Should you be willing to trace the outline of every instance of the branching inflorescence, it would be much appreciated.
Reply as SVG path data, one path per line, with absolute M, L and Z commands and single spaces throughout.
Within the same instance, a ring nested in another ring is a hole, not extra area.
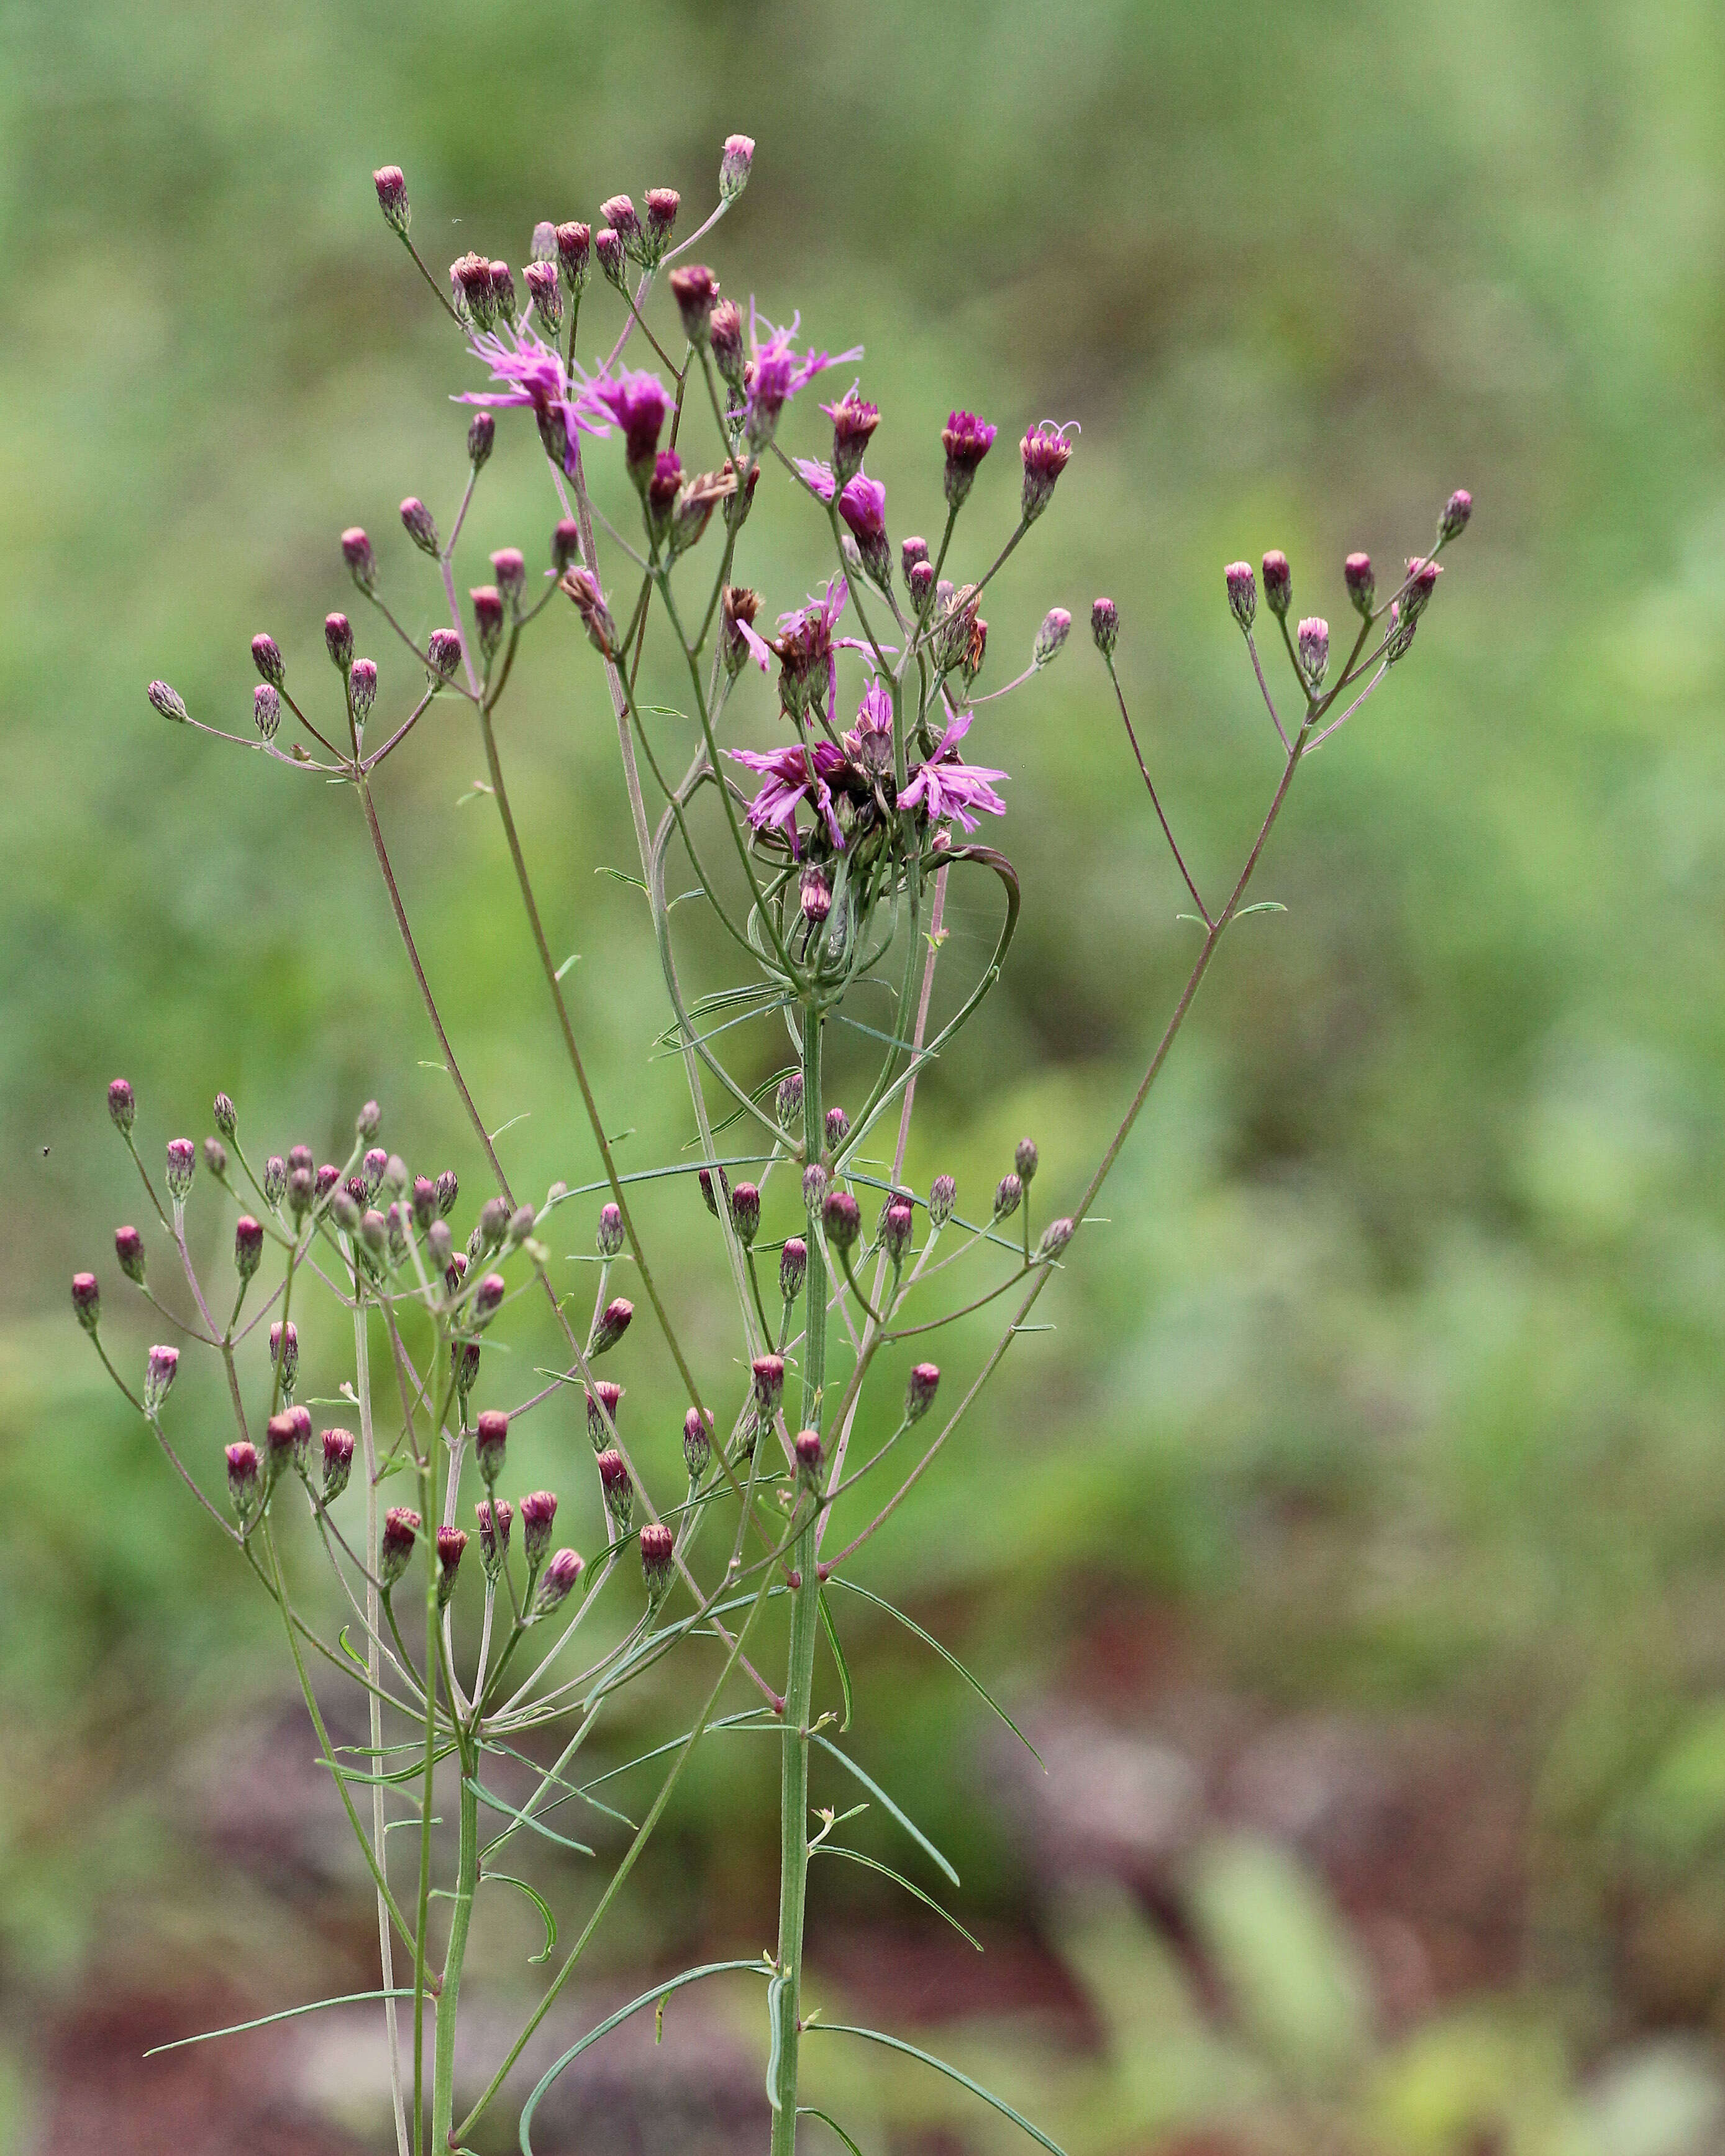
M 1406 653 L 1471 504 L 1453 495 L 1432 545 L 1381 601 L 1364 555 L 1344 565 L 1358 628 L 1339 668 L 1321 619 L 1291 624 L 1291 574 L 1279 552 L 1264 557 L 1261 591 L 1295 677 L 1287 714 L 1276 706 L 1255 640 L 1260 580 L 1236 562 L 1225 587 L 1280 746 L 1280 777 L 1239 874 L 1208 901 L 1175 841 L 1116 674 L 1118 611 L 1098 598 L 1090 623 L 1133 755 L 1203 935 L 1189 976 L 1113 1138 L 1068 1214 L 1032 1224 L 1038 1148 L 1026 1138 L 978 1219 L 962 1218 L 951 1176 L 920 1197 L 902 1182 L 918 1075 L 990 993 L 1012 945 L 1020 899 L 1011 860 L 978 834 L 1005 814 L 1004 772 L 974 760 L 987 585 L 1046 509 L 1073 450 L 1070 428 L 1025 430 L 1018 519 L 987 568 L 963 583 L 947 572 L 962 513 L 997 429 L 962 410 L 945 427 L 944 519 L 937 544 L 889 538 L 885 490 L 864 469 L 880 413 L 855 384 L 819 408 L 831 424 L 829 456 L 791 458 L 779 439 L 792 401 L 860 352 L 831 357 L 732 300 L 673 239 L 680 201 L 669 189 L 606 202 L 601 226 L 540 224 L 522 276 L 475 253 L 454 264 L 446 293 L 413 249 L 403 175 L 374 176 L 382 212 L 434 289 L 487 385 L 467 390 L 469 478 L 447 536 L 417 497 L 400 517 L 439 582 L 449 621 L 419 645 L 390 608 L 371 540 L 351 528 L 341 549 L 361 598 L 410 653 L 424 685 L 393 726 L 378 716 L 379 674 L 341 612 L 323 624 L 338 695 L 290 687 L 276 641 L 255 638 L 254 740 L 203 727 L 354 794 L 416 983 L 493 1186 L 458 1248 L 456 1174 L 417 1176 L 379 1143 L 380 1110 L 364 1107 L 347 1159 L 319 1166 L 305 1146 L 254 1164 L 220 1095 L 204 1172 L 238 1207 L 231 1282 L 200 1278 L 184 1230 L 198 1161 L 191 1141 L 172 1141 L 160 1189 L 136 1143 L 132 1089 L 116 1080 L 108 1101 L 182 1293 L 158 1301 L 140 1229 L 116 1231 L 120 1269 L 179 1337 L 220 1363 L 234 1421 L 225 1509 L 207 1495 L 163 1426 L 180 1351 L 156 1346 L 136 1390 L 108 1359 L 95 1276 L 74 1280 L 74 1307 L 113 1378 L 196 1498 L 277 1605 L 321 1755 L 373 1877 L 398 2151 L 457 2148 L 492 2104 L 630 1872 L 696 1745 L 710 1732 L 773 1732 L 781 1748 L 781 1893 L 775 1950 L 658 1984 L 637 2008 L 707 1974 L 752 1971 L 766 1981 L 772 2152 L 796 2143 L 800 2044 L 814 2030 L 801 1989 L 807 1871 L 841 1816 L 809 1805 L 811 1755 L 843 1763 L 943 1871 L 946 1861 L 826 1734 L 849 1723 L 850 1691 L 828 1592 L 932 1464 L 1065 1261 L 1232 923 L 1304 757 L 1356 713 Z M 700 1158 L 688 1163 L 723 1239 L 745 1383 L 710 1407 L 641 1242 L 590 1080 L 517 831 L 493 721 L 523 636 L 544 616 L 543 635 L 583 629 L 602 665 Z M 512 1190 L 441 1019 L 390 863 L 372 783 L 439 698 L 468 706 L 596 1160 L 598 1293 L 582 1323 L 544 1239 L 563 1184 L 534 1205 Z M 657 1753 L 660 1782 L 517 2041 L 457 2112 L 454 2031 L 475 1897 L 518 1834 L 593 1854 L 565 1828 L 573 1799 L 616 1822 L 575 1775 L 579 1753 L 621 1688 L 691 1638 L 718 1645 L 720 1669 L 687 1735 Z M 462 608 L 454 565 L 475 485 L 516 411 L 532 416 L 558 515 L 543 572 L 505 548 Z M 604 1546 L 589 1563 L 556 1543 L 553 1493 L 506 1494 L 510 1430 L 530 1411 L 572 1397 L 586 1424 Z M 763 473 L 801 499 L 818 588 L 768 634 L 737 557 Z M 622 1387 L 595 1371 L 630 1331 L 633 1306 L 609 1289 L 631 1264 L 689 1402 L 681 1434 L 625 1440 Z M 979 873 L 999 886 L 1001 921 L 990 959 L 936 1032 L 928 1029 L 950 879 Z M 295 1309 L 315 1290 L 352 1316 L 351 1430 L 316 1429 L 301 1401 Z M 543 1389 L 506 1411 L 488 1346 L 520 1293 L 542 1293 L 567 1349 Z M 906 1470 L 903 1440 L 932 1419 L 942 1376 L 924 1350 L 938 1327 L 1009 1296 L 1011 1315 L 965 1392 Z M 686 993 L 667 896 L 667 865 L 680 855 L 736 957 L 739 978 L 704 997 Z M 293 1607 L 280 1546 L 303 1507 L 351 1617 L 332 1645 Z M 583 459 L 619 454 L 639 500 L 639 530 L 601 550 Z M 881 1050 L 868 1092 L 850 1113 L 826 1097 L 823 1041 L 842 1022 Z M 656 622 L 686 683 L 687 715 L 643 708 L 636 688 L 645 638 Z M 595 264 L 621 306 L 614 343 L 591 372 L 576 363 L 578 329 Z M 757 668 L 777 683 L 769 746 L 726 746 L 730 706 Z M 337 1676 L 367 1695 L 368 1742 L 332 1743 L 318 1689 Z M 762 1085 L 737 1075 L 737 1040 L 783 1024 L 792 1052 Z M 870 1379 L 897 1402 L 892 1435 L 858 1460 L 850 1445 Z M 749 1657 L 765 1609 L 790 1604 L 782 1686 Z M 552 1753 L 518 1806 L 486 1787 L 486 1762 Z M 897 1478 L 841 1548 L 825 1543 L 836 1499 Z M 453 1803 L 460 1823 L 453 1876 L 434 1893 L 435 1807 Z M 846 999 L 880 978 L 896 985 L 886 1030 L 845 1019 Z M 1062 650 L 1071 617 L 1056 607 L 1041 622 L 1018 689 Z M 734 136 L 724 149 L 715 223 L 744 188 L 753 145 Z M 816 1649 L 824 1632 L 841 1681 L 844 1716 L 814 1706 Z M 999 1276 L 967 1296 L 937 1281 L 960 1261 L 992 1262 Z M 520 2145 L 555 2075 L 620 2015 L 568 2050 L 525 2103 Z M 149 699 L 171 721 L 202 725 L 160 681 Z M 690 438 L 711 439 L 708 469 L 685 459 Z M 731 1125 L 751 1142 L 721 1155 L 716 1132 Z M 675 305 L 648 320 L 662 275 Z

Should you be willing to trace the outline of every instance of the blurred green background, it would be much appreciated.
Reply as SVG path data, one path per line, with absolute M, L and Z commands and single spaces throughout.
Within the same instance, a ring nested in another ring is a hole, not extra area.
M 1070 1 L 8 6 L 0 40 L 0 2148 L 346 2150 L 382 2146 L 361 2037 L 210 2048 L 137 2064 L 143 2043 L 371 1979 L 364 1898 L 284 1691 L 281 1656 L 251 1580 L 212 1535 L 103 1380 L 65 1306 L 74 1265 L 95 1264 L 108 1337 L 135 1368 L 156 1328 L 121 1292 L 111 1227 L 140 1204 L 102 1106 L 123 1070 L 138 1091 L 146 1154 L 239 1102 L 243 1137 L 324 1157 L 374 1093 L 414 1166 L 483 1180 L 431 1046 L 352 803 L 166 726 L 142 696 L 166 675 L 196 714 L 242 730 L 269 627 L 322 696 L 319 620 L 347 605 L 390 710 L 416 674 L 341 568 L 336 536 L 368 526 L 388 588 L 417 629 L 437 619 L 393 505 L 422 494 L 446 525 L 459 493 L 464 417 L 445 401 L 477 382 L 439 311 L 381 223 L 370 170 L 408 170 L 414 236 L 439 270 L 470 245 L 511 260 L 540 217 L 592 216 L 603 196 L 680 187 L 686 230 L 732 129 L 757 138 L 749 191 L 703 252 L 773 318 L 866 347 L 896 536 L 937 517 L 947 408 L 1080 419 L 1082 445 L 1034 541 L 992 591 L 987 674 L 998 687 L 1064 603 L 1081 627 L 1042 677 L 987 711 L 976 749 L 1014 773 L 1002 842 L 1019 862 L 1025 921 L 1010 973 L 923 1092 L 911 1168 L 978 1200 L 1033 1132 L 1044 1218 L 1075 1198 L 1163 1022 L 1194 946 L 1081 620 L 1106 590 L 1119 600 L 1122 679 L 1201 883 L 1231 877 L 1276 776 L 1272 741 L 1222 593 L 1221 565 L 1283 546 L 1297 608 L 1345 621 L 1340 562 L 1427 544 L 1437 506 L 1465 483 L 1477 503 L 1410 661 L 1301 777 L 1256 894 L 1284 901 L 1227 947 L 1101 1208 L 1101 1229 L 860 1577 L 906 1602 L 1012 1706 L 1050 1758 L 1045 1779 L 908 1635 L 855 1604 L 859 1751 L 952 1846 L 984 1961 L 866 1875 L 820 1881 L 812 1950 L 833 1998 L 998 2075 L 1073 2150 L 1349 2147 L 1647 2155 L 1717 2145 L 1725 2032 L 1725 28 L 1716 8 L 1454 0 L 1444 7 Z M 505 749 L 602 1099 L 629 1165 L 687 1138 L 597 665 L 560 615 L 526 651 L 506 709 Z M 593 1174 L 459 710 L 440 705 L 381 787 L 382 813 L 451 1032 L 520 1187 Z M 694 1947 L 752 1952 L 772 1919 L 771 1773 L 714 1747 L 594 1980 L 620 1984 Z M 681 2113 L 650 2047 L 588 2095 L 580 2146 L 752 2146 L 761 2108 L 752 2018 L 714 2024 L 718 2060 Z M 813 2062 L 870 2151 L 993 2148 L 994 2128 L 937 2084 L 824 2055 Z M 685 1186 L 645 1209 L 704 1367 L 732 1356 L 710 1223 Z M 468 530 L 542 562 L 553 513 L 525 426 L 505 430 Z M 674 1481 L 677 1403 L 644 1317 L 619 1358 L 643 1465 Z M 770 612 L 824 571 L 794 503 L 762 510 L 747 568 Z M 1015 460 L 985 465 L 965 526 L 975 573 L 1012 514 Z M 218 1458 L 221 1402 L 188 1363 L 176 1426 L 200 1468 Z M 526 1905 L 500 1913 L 478 1997 L 522 1990 Z M 524 1471 L 572 1489 L 585 1450 L 572 1419 L 521 1447 Z M 307 1317 L 308 1390 L 334 1389 L 339 1337 Z M 954 905 L 954 966 L 981 963 L 993 915 Z M 737 738 L 774 739 L 770 690 L 737 706 Z M 194 1232 L 213 1264 L 230 1231 L 202 1185 Z M 954 1383 L 991 1337 L 983 1320 L 941 1357 Z

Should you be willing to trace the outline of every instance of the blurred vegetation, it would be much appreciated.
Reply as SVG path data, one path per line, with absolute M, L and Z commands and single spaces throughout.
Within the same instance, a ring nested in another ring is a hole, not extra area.
M 135 1358 L 151 1337 L 110 1260 L 139 1195 L 103 1110 L 105 1081 L 134 1081 L 148 1154 L 224 1087 L 259 1152 L 305 1137 L 324 1156 L 374 1092 L 393 1143 L 480 1189 L 350 803 L 164 726 L 141 691 L 169 677 L 203 717 L 243 725 L 253 679 L 246 646 L 270 626 L 304 680 L 322 665 L 320 617 L 348 603 L 397 700 L 413 683 L 352 600 L 335 538 L 366 523 L 411 623 L 432 612 L 393 506 L 412 490 L 448 521 L 463 474 L 462 417 L 444 401 L 472 383 L 377 213 L 367 177 L 400 162 L 434 264 L 471 245 L 522 260 L 540 216 L 590 215 L 603 194 L 670 182 L 709 200 L 719 142 L 743 128 L 759 138 L 756 177 L 711 258 L 773 316 L 865 346 L 885 418 L 872 462 L 897 535 L 938 517 L 939 425 L 967 403 L 1003 425 L 1049 415 L 1084 424 L 1082 445 L 1035 542 L 999 579 L 983 686 L 999 685 L 1050 603 L 1117 598 L 1123 680 L 1201 880 L 1239 859 L 1276 775 L 1272 742 L 1222 597 L 1221 565 L 1281 545 L 1294 561 L 1296 607 L 1345 618 L 1340 562 L 1404 553 L 1456 483 L 1478 506 L 1409 665 L 1303 776 L 1260 880 L 1286 914 L 1230 937 L 1158 1099 L 1107 1192 L 1104 1233 L 1044 1303 L 1060 1330 L 1027 1340 L 863 1576 L 912 1599 L 988 1682 L 1024 1702 L 1065 1687 L 1128 1720 L 1154 1702 L 1142 1671 L 1113 1681 L 1100 1642 L 1137 1623 L 1179 1642 L 1180 1668 L 1269 1713 L 1435 1714 L 1480 1732 L 1525 1795 L 1526 1924 L 1495 1995 L 1395 2078 L 1370 2064 L 1354 1975 L 1288 1997 L 1281 1967 L 1333 1920 L 1250 1848 L 1191 1889 L 1271 2053 L 1292 2040 L 1356 2131 L 1450 2146 L 1451 2084 L 1538 2092 L 1623 2037 L 1725 2014 L 1725 30 L 1696 0 L 1195 8 L 1148 0 L 10 5 L 0 42 L 0 1979 L 18 2029 L 95 1970 L 242 1923 L 187 1826 L 182 1766 L 234 1707 L 275 1697 L 268 1614 L 103 1383 L 65 1306 L 74 1265 L 97 1263 L 110 1331 Z M 1024 1130 L 1038 1137 L 1045 1215 L 1076 1194 L 1183 977 L 1193 938 L 1082 634 L 1050 673 L 978 723 L 1013 778 L 1004 839 L 1024 880 L 1024 926 L 1004 985 L 925 1085 L 911 1168 L 983 1193 Z M 629 865 L 609 719 L 597 668 L 561 620 L 518 668 L 504 724 L 543 901 L 580 963 L 569 977 L 602 1096 L 634 1164 L 674 1152 L 687 1137 L 680 1067 L 652 1059 L 660 993 L 646 923 L 595 865 Z M 562 1072 L 472 739 L 443 706 L 382 789 L 384 816 L 465 1068 L 522 1187 L 588 1180 L 593 1149 Z M 905 1635 L 853 1614 L 866 1756 L 966 1855 L 967 1908 L 1040 1927 L 1086 1969 L 1147 1953 L 1141 1914 L 1045 1907 L 1019 1843 L 976 1798 L 981 1724 L 947 1673 Z M 641 1897 L 610 1952 L 674 1945 L 679 1929 L 762 1922 L 765 1761 L 715 1749 L 682 1805 L 659 1898 Z M 730 1354 L 705 1215 L 684 1190 L 648 1209 L 655 1246 L 688 1249 L 675 1291 L 711 1360 Z M 526 438 L 511 439 L 480 490 L 473 548 L 543 550 L 552 517 Z M 793 604 L 819 572 L 788 514 L 750 526 L 769 607 Z M 674 1394 L 644 1330 L 624 1350 L 634 1424 L 675 1455 Z M 1204 2106 L 1070 2095 L 1128 2122 L 1124 2139 L 1190 2123 Z M 216 1457 L 221 1406 L 185 1382 L 175 1405 L 201 1463 Z M 1701 2118 L 1670 2058 L 1639 2065 L 1650 2107 Z M 967 515 L 1004 531 L 1016 482 L 1002 454 Z M 573 1425 L 547 1426 L 522 1453 L 553 1480 Z M 980 957 L 992 916 L 959 909 L 955 960 Z M 1251 1918 L 1303 1943 L 1252 1963 Z

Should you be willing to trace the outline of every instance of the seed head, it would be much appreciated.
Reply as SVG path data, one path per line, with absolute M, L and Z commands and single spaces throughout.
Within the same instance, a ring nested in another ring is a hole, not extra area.
M 172 1346 L 158 1345 L 150 1348 L 143 1389 L 143 1408 L 146 1417 L 153 1418 L 158 1414 L 175 1378 L 179 1358 L 179 1350 Z
M 596 1237 L 597 1248 L 600 1255 L 608 1260 L 614 1259 L 623 1250 L 624 1238 L 623 1217 L 619 1206 L 614 1201 L 608 1201 L 601 1207 Z
M 321 1441 L 323 1460 L 323 1495 L 325 1504 L 332 1503 L 343 1492 L 348 1482 L 355 1450 L 354 1434 L 336 1426 L 323 1431 Z
M 136 1111 L 135 1096 L 131 1083 L 124 1078 L 117 1078 L 110 1082 L 107 1096 L 109 1111 L 115 1125 L 123 1134 L 130 1132 L 134 1124 Z
M 629 1531 L 634 1512 L 634 1492 L 628 1470 L 620 1453 L 613 1448 L 599 1454 L 596 1463 L 605 1502 L 619 1537 Z
M 609 1380 L 596 1380 L 586 1395 L 586 1414 L 588 1435 L 596 1455 L 614 1445 L 618 1414 L 624 1388 Z
M 727 205 L 741 195 L 748 182 L 755 146 L 753 139 L 739 133 L 726 137 L 722 148 L 719 181 L 721 200 Z
M 733 1227 L 738 1240 L 746 1249 L 752 1245 L 759 1228 L 761 1208 L 761 1198 L 758 1188 L 752 1183 L 743 1182 L 734 1187 L 731 1199 L 731 1213 Z
M 1255 616 L 1257 598 L 1256 583 L 1250 564 L 1244 561 L 1236 561 L 1228 565 L 1224 572 L 1227 593 L 1230 610 L 1243 632 L 1250 630 Z
M 242 1281 L 249 1281 L 255 1273 L 261 1259 L 264 1232 L 259 1222 L 249 1214 L 242 1214 L 236 1222 L 234 1255 L 236 1270 Z
M 176 722 L 185 722 L 188 718 L 188 713 L 182 699 L 171 685 L 161 680 L 151 680 L 146 692 L 148 701 L 161 716 Z
M 380 1543 L 378 1578 L 387 1594 L 407 1570 L 421 1526 L 420 1515 L 409 1507 L 393 1507 L 386 1513 Z
M 704 1419 L 701 1412 L 692 1406 L 686 1412 L 684 1421 L 683 1449 L 691 1484 L 699 1483 L 711 1458 L 711 1417 L 710 1414 Z
M 353 637 L 350 621 L 344 613 L 335 612 L 326 616 L 324 629 L 326 649 L 332 662 L 344 675 L 352 665 L 353 655 Z
M 674 1539 L 671 1529 L 662 1522 L 650 1522 L 643 1525 L 639 1536 L 639 1547 L 645 1587 L 650 1599 L 656 1602 L 670 1587 L 673 1567 Z
M 1022 1198 L 1022 1184 L 1020 1178 L 1014 1173 L 1009 1173 L 1001 1178 L 994 1195 L 993 1216 L 997 1220 L 1007 1218 L 1016 1211 Z
M 374 185 L 380 209 L 387 223 L 399 237 L 406 238 L 409 228 L 410 208 L 403 173 L 399 167 L 386 166 L 377 170 L 373 175 Z
M 167 1150 L 166 1183 L 171 1197 L 177 1202 L 183 1202 L 192 1189 L 195 1170 L 195 1149 L 191 1139 L 177 1138 L 169 1142 Z
M 930 1362 L 914 1365 L 908 1377 L 904 1409 L 904 1420 L 915 1423 L 926 1413 L 934 1400 L 940 1378 L 939 1368 Z
M 576 1585 L 583 1570 L 583 1561 L 575 1549 L 566 1548 L 559 1549 L 548 1564 L 536 1595 L 533 1615 L 539 1619 L 552 1613 L 565 1601 Z
M 1291 603 L 1291 574 L 1286 555 L 1279 550 L 1271 550 L 1263 556 L 1262 572 L 1266 603 L 1278 619 L 1285 619 Z
M 1329 632 L 1327 622 L 1320 618 L 1314 617 L 1302 619 L 1297 626 L 1297 646 L 1302 672 L 1310 688 L 1315 690 L 1321 684 L 1327 670 L 1329 651 Z
M 594 1359 L 606 1353 L 622 1338 L 632 1319 L 633 1306 L 626 1298 L 616 1297 L 608 1303 L 594 1326 L 593 1338 L 588 1348 L 588 1359 Z
M 146 1255 L 139 1230 L 133 1225 L 123 1225 L 116 1229 L 115 1241 L 116 1258 L 126 1277 L 140 1286 L 144 1284 L 146 1270 Z
M 1369 554 L 1356 552 L 1348 555 L 1344 562 L 1344 582 L 1352 603 L 1363 618 L 1371 615 L 1375 597 L 1375 578 Z
M 82 1327 L 94 1337 L 97 1332 L 100 1318 L 100 1290 L 96 1275 L 86 1271 L 74 1274 L 71 1291 L 74 1311 Z
M 951 1219 L 956 1201 L 956 1179 L 949 1174 L 942 1174 L 935 1178 L 931 1188 L 929 1208 L 931 1223 L 936 1228 L 943 1228 Z
M 841 1189 L 830 1192 L 825 1199 L 821 1214 L 827 1241 L 835 1249 L 842 1252 L 849 1250 L 857 1241 L 860 1230 L 860 1209 L 855 1199 L 849 1192 Z
M 514 1511 L 508 1501 L 495 1497 L 478 1502 L 475 1508 L 480 1544 L 481 1561 L 488 1578 L 495 1578 L 507 1552 Z
M 465 1531 L 452 1527 L 439 1527 L 435 1539 L 439 1570 L 437 1584 L 437 1601 L 439 1608 L 446 1607 L 454 1593 L 461 1558 L 468 1541 Z

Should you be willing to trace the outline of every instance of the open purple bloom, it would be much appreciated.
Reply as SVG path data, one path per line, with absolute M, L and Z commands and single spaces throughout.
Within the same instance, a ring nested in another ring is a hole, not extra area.
M 807 350 L 798 355 L 793 347 L 801 316 L 794 315 L 788 326 L 776 328 L 757 315 L 751 304 L 751 354 L 745 368 L 746 427 L 751 447 L 759 450 L 771 444 L 783 407 L 789 398 L 828 367 L 862 357 L 860 346 L 837 356 Z M 768 333 L 763 343 L 760 334 L 763 329 Z
M 893 725 L 891 694 L 886 682 L 878 677 L 870 681 L 860 705 L 857 725 L 842 736 L 843 746 L 853 763 L 871 778 L 891 772 L 893 762 Z
M 731 757 L 764 777 L 766 780 L 747 810 L 748 820 L 755 830 L 783 827 L 794 857 L 799 852 L 795 812 L 804 799 L 810 799 L 837 850 L 844 850 L 845 840 L 835 813 L 829 781 L 845 763 L 842 752 L 829 742 L 821 742 L 807 747 L 799 742 L 773 752 L 731 751 Z
M 593 383 L 591 393 L 622 429 L 624 435 L 627 462 L 632 470 L 651 461 L 656 453 L 660 434 L 670 403 L 668 393 L 655 375 L 648 371 L 628 370 Z
M 952 817 L 968 834 L 977 828 L 974 811 L 1004 816 L 1007 807 L 991 783 L 1009 777 L 1004 771 L 967 764 L 958 758 L 957 749 L 971 725 L 972 714 L 967 711 L 953 716 L 933 756 L 911 772 L 906 787 L 897 795 L 900 807 L 925 806 L 931 824 Z
M 454 401 L 489 408 L 525 407 L 534 409 L 543 431 L 547 423 L 560 418 L 567 441 L 573 443 L 578 429 L 601 436 L 608 431 L 603 420 L 592 411 L 588 386 L 572 381 L 558 352 L 527 329 L 507 335 L 486 332 L 477 333 L 470 341 L 473 353 L 490 367 L 492 380 L 508 385 L 501 392 L 466 392 Z
M 834 640 L 831 633 L 850 597 L 847 581 L 841 574 L 830 580 L 823 595 L 811 599 L 805 608 L 779 617 L 779 634 L 771 646 L 781 662 L 780 689 L 783 708 L 793 716 L 798 716 L 819 697 L 824 685 L 829 704 L 836 692 L 836 648 L 847 642 L 857 649 L 853 639 Z

